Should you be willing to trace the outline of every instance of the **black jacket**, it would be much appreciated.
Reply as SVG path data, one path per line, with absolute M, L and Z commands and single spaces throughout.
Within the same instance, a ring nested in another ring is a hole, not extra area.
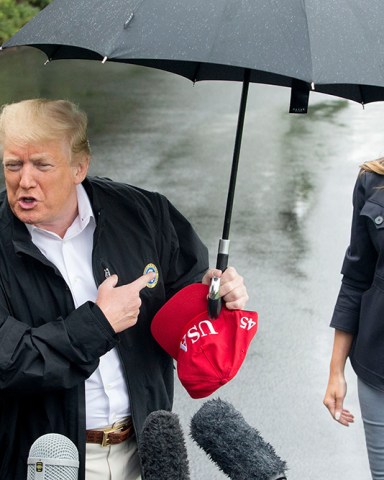
M 353 196 L 353 214 L 350 244 L 347 250 L 342 268 L 342 283 L 331 323 L 334 328 L 355 334 L 350 357 L 351 363 L 357 375 L 365 382 L 384 391 L 384 176 L 369 172 L 364 172 L 359 175 L 356 183 Z
M 118 275 L 120 284 L 126 284 L 141 276 L 146 265 L 153 262 L 159 269 L 159 283 L 153 288 L 143 288 L 141 313 L 136 325 L 120 334 L 116 335 L 101 311 L 94 303 L 88 302 L 76 309 L 69 289 L 59 272 L 35 247 L 25 226 L 11 212 L 4 191 L 0 199 L 0 458 L 0 480 L 25 480 L 29 448 L 35 439 L 46 433 L 55 432 L 68 436 L 78 446 L 81 462 L 79 480 L 84 479 L 85 433 L 85 381 L 97 368 L 100 356 L 116 346 L 120 355 L 126 376 L 135 431 L 139 435 L 145 418 L 151 411 L 172 408 L 173 394 L 173 360 L 159 347 L 150 334 L 151 319 L 164 302 L 183 286 L 201 279 L 208 266 L 207 250 L 184 217 L 161 195 L 103 179 L 87 178 L 83 184 L 90 198 L 97 224 L 94 237 L 93 256 L 93 270 L 97 285 L 104 281 L 104 268 Z

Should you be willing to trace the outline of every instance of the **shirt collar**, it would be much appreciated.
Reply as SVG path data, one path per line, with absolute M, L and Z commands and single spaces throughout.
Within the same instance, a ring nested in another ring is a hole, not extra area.
M 76 186 L 77 191 L 78 207 L 78 211 L 79 213 L 78 216 L 83 230 L 87 225 L 92 218 L 94 221 L 94 216 L 91 204 L 88 196 L 83 185 L 80 184 Z

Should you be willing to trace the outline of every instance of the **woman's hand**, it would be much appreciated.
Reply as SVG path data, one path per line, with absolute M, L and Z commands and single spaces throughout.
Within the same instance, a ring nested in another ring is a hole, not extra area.
M 327 407 L 333 418 L 341 424 L 348 427 L 350 423 L 354 423 L 354 417 L 348 410 L 343 408 L 344 399 L 345 399 L 347 391 L 347 384 L 343 373 L 335 374 L 330 374 L 328 385 L 325 396 L 323 402 L 326 407 Z
M 323 402 L 328 409 L 334 419 L 344 426 L 349 426 L 349 424 L 354 422 L 354 416 L 347 410 L 343 406 L 347 391 L 347 385 L 344 372 L 345 370 L 345 364 L 350 351 L 353 339 L 353 334 L 335 329 L 333 349 L 330 365 L 330 372 L 328 384 Z

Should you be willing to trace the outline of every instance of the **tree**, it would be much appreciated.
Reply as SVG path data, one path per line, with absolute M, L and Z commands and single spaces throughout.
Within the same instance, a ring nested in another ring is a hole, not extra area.
M 0 0 L 0 44 L 9 38 L 51 1 L 52 0 L 33 0 L 29 1 L 23 0 Z

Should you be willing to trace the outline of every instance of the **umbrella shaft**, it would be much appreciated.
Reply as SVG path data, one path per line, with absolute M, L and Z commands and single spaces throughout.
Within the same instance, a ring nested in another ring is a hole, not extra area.
M 232 165 L 227 200 L 222 239 L 228 239 L 229 235 L 232 212 L 233 206 L 237 175 L 239 160 L 241 145 L 246 106 L 251 72 L 250 69 L 244 69 L 244 77 L 238 119 L 234 149 Z

